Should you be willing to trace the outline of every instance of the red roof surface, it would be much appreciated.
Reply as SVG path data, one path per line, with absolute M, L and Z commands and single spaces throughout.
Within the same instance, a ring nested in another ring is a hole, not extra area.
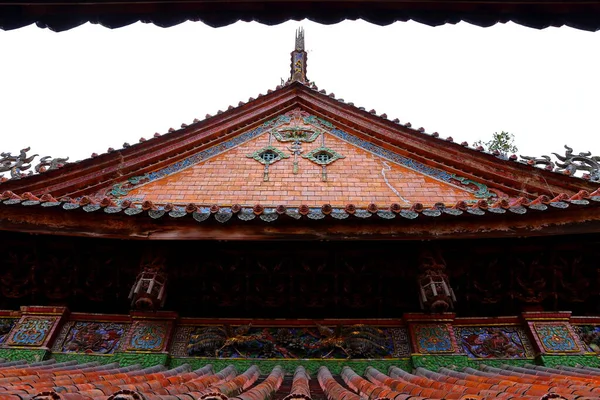
M 598 399 L 600 391 L 600 370 L 588 367 L 577 368 L 565 367 L 552 368 L 530 365 L 519 367 L 504 365 L 499 368 L 482 365 L 480 369 L 466 368 L 453 369 L 442 368 L 435 372 L 420 367 L 409 373 L 393 366 L 387 371 L 379 371 L 372 367 L 367 368 L 363 375 L 345 366 L 339 376 L 335 376 L 324 366 L 311 378 L 300 367 L 292 377 L 276 366 L 264 376 L 256 365 L 239 372 L 232 366 L 215 373 L 210 365 L 192 371 L 188 364 L 169 370 L 161 366 L 143 368 L 139 366 L 121 367 L 115 364 L 100 365 L 96 363 L 78 364 L 74 361 L 59 363 L 52 360 L 39 363 L 7 362 L 0 364 L 0 399 L 67 399 L 71 400 L 104 399 L 188 400 L 201 399 L 279 400 L 293 393 L 315 399 L 343 400 L 380 399 L 409 400 L 442 399 L 492 399 L 534 400 L 552 398 L 575 399 Z
M 440 139 L 437 133 L 427 134 L 423 128 L 413 129 L 410 125 L 388 120 L 386 115 L 377 116 L 373 109 L 369 112 L 317 91 L 316 87 L 293 81 L 266 95 L 193 123 L 148 140 L 142 139 L 139 144 L 116 150 L 40 174 L 0 183 L 0 191 L 30 192 L 36 196 L 51 194 L 56 198 L 67 196 L 78 199 L 84 196 L 101 199 L 106 195 L 116 200 L 133 198 L 135 202 L 147 200 L 157 203 L 212 205 L 228 206 L 233 204 L 294 205 L 306 204 L 312 207 L 328 204 L 341 206 L 351 203 L 364 208 L 370 203 L 389 204 L 395 202 L 408 206 L 417 203 L 429 205 L 462 201 L 527 198 L 532 200 L 541 195 L 552 197 L 564 192 L 570 197 L 581 190 L 595 191 L 598 187 L 592 182 L 543 170 L 512 159 L 506 160 L 453 142 L 451 138 Z M 324 168 L 311 156 L 311 151 L 321 147 L 332 150 L 340 156 Z M 311 140 L 301 140 L 295 158 L 292 141 L 281 138 L 282 132 L 292 129 L 308 132 Z M 268 146 L 275 147 L 282 157 L 269 164 L 268 170 L 256 155 Z
M 400 216 L 409 220 L 424 217 L 486 215 L 504 218 L 504 214 L 518 218 L 528 211 L 564 210 L 573 203 L 575 211 L 556 217 L 550 211 L 552 222 L 525 217 L 518 227 L 537 231 L 549 224 L 574 224 L 599 220 L 595 207 L 600 201 L 595 175 L 587 174 L 587 180 L 574 177 L 571 169 L 558 173 L 534 167 L 546 160 L 517 161 L 517 156 L 505 158 L 457 143 L 398 120 L 357 107 L 319 89 L 306 79 L 306 53 L 303 49 L 303 35 L 300 31 L 296 44 L 290 81 L 274 90 L 207 117 L 147 140 L 115 150 L 36 175 L 20 177 L 0 183 L 2 207 L 20 203 L 39 215 L 32 215 L 18 207 L 0 210 L 0 216 L 15 224 L 14 228 L 5 223 L 4 229 L 39 231 L 40 226 L 50 227 L 52 232 L 72 230 L 76 234 L 107 228 L 118 236 L 114 229 L 131 229 L 130 235 L 146 234 L 148 227 L 131 227 L 106 221 L 104 228 L 89 220 L 63 219 L 56 211 L 82 209 L 88 213 L 101 210 L 108 214 L 134 216 L 142 213 L 156 219 L 167 216 L 182 222 L 187 214 L 200 223 L 212 216 L 222 224 L 236 215 L 244 222 L 257 218 L 269 223 L 281 218 L 320 220 L 329 215 L 337 220 L 372 217 L 388 221 Z M 480 231 L 481 224 L 458 226 L 446 221 L 435 228 L 447 233 Z M 505 232 L 516 228 L 513 221 L 493 228 Z M 427 228 L 411 229 L 411 235 L 433 232 Z M 163 225 L 162 233 L 174 235 Z

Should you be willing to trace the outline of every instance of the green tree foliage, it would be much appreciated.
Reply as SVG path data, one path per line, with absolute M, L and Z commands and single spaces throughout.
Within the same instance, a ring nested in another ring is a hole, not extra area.
M 488 141 L 484 142 L 480 140 L 474 143 L 474 147 L 483 146 L 487 151 L 491 152 L 498 151 L 501 155 L 505 156 L 516 153 L 518 149 L 515 144 L 515 138 L 513 134 L 505 131 L 501 131 L 500 133 L 496 132 L 492 135 L 492 139 Z

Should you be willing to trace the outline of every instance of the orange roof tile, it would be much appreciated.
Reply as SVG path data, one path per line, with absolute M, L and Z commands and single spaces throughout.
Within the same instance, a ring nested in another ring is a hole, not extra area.
M 296 399 L 327 398 L 331 400 L 358 400 L 362 398 L 407 400 L 424 399 L 517 399 L 530 400 L 599 398 L 600 370 L 588 367 L 562 367 L 552 368 L 530 365 L 519 367 L 504 365 L 499 369 L 481 364 L 480 370 L 469 368 L 455 369 L 441 368 L 436 372 L 420 367 L 411 373 L 392 366 L 386 374 L 372 367 L 366 368 L 363 378 L 350 367 L 344 367 L 338 376 L 334 377 L 327 367 L 322 366 L 312 380 L 301 365 L 293 376 L 285 375 L 282 367 L 276 366 L 260 379 L 260 369 L 255 365 L 240 373 L 231 365 L 216 373 L 210 364 L 193 371 L 187 364 L 168 370 L 163 365 L 142 369 L 138 366 L 119 368 L 117 364 L 101 365 L 97 363 L 78 364 L 73 362 L 56 363 L 53 359 L 39 363 L 27 364 L 23 362 L 0 362 L 0 399 L 75 399 L 79 400 L 98 399 L 151 399 L 160 400 L 181 399 L 226 400 L 233 397 L 242 400 Z

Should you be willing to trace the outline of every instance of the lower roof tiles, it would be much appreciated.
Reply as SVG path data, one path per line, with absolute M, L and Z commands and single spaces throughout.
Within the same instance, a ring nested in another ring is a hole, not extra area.
M 503 365 L 499 368 L 482 365 L 479 370 L 468 368 L 457 369 L 444 368 L 434 371 L 419 367 L 410 373 L 394 366 L 385 372 L 369 367 L 362 373 L 345 366 L 339 375 L 334 375 L 323 365 L 312 378 L 300 364 L 294 374 L 287 374 L 277 365 L 261 372 L 256 364 L 240 372 L 233 365 L 216 372 L 210 364 L 194 370 L 187 364 L 171 369 L 161 366 L 146 368 L 136 365 L 123 367 L 113 364 L 62 362 L 49 360 L 40 363 L 12 362 L 0 362 L 0 400 L 24 399 L 53 400 L 190 400 L 194 399 L 211 400 L 321 400 L 374 400 L 501 399 L 524 400 L 555 399 L 582 400 L 600 398 L 600 370 L 587 367 L 560 367 L 552 368 L 530 365 L 519 367 Z

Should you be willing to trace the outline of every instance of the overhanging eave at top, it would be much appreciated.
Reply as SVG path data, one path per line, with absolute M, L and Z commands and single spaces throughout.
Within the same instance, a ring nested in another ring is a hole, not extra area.
M 18 28 L 35 23 L 40 27 L 58 31 L 64 31 L 88 22 L 100 24 L 109 28 L 117 28 L 141 21 L 164 27 L 169 27 L 189 20 L 200 21 L 215 27 L 225 26 L 238 21 L 255 21 L 269 25 L 275 25 L 289 20 L 306 18 L 324 24 L 332 24 L 348 19 L 362 19 L 378 25 L 387 25 L 394 22 L 412 20 L 433 26 L 463 21 L 483 27 L 511 21 L 518 24 L 539 29 L 551 26 L 569 26 L 577 29 L 596 31 L 600 29 L 600 1 L 594 0 L 565 1 L 531 0 L 496 1 L 492 0 L 367 0 L 343 1 L 333 0 L 298 1 L 294 0 L 244 0 L 230 1 L 198 0 L 160 0 L 152 1 L 130 0 L 86 0 L 72 1 L 34 0 L 25 2 L 17 0 L 0 0 L 0 28 L 6 30 Z

